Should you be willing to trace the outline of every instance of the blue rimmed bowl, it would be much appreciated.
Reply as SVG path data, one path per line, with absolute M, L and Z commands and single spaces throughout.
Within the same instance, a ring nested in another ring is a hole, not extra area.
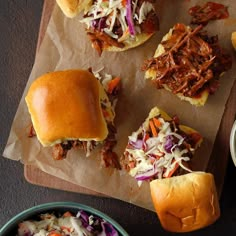
M 27 209 L 20 213 L 15 216 L 6 223 L 0 230 L 0 235 L 3 236 L 17 235 L 18 224 L 26 220 L 31 220 L 35 219 L 39 215 L 45 213 L 51 213 L 62 214 L 66 212 L 66 211 L 70 211 L 71 213 L 76 214 L 79 210 L 83 210 L 95 216 L 100 216 L 98 217 L 102 218 L 114 226 L 114 227 L 118 232 L 120 236 L 128 236 L 128 234 L 117 222 L 107 215 L 89 206 L 77 203 L 71 202 L 50 202 L 52 203 L 48 203 L 37 205 L 31 208 Z

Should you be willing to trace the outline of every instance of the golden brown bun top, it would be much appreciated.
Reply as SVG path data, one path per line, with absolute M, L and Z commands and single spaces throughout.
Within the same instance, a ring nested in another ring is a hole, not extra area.
M 150 185 L 152 200 L 162 226 L 168 231 L 175 232 L 187 232 L 199 229 L 207 226 L 215 222 L 219 218 L 220 214 L 219 202 L 218 199 L 213 174 L 202 172 L 193 172 L 185 175 L 162 179 L 158 179 L 151 182 Z
M 47 146 L 67 140 L 93 140 L 100 141 L 105 139 L 108 133 L 107 126 L 101 110 L 99 87 L 99 82 L 92 73 L 84 70 L 67 70 L 48 73 L 35 80 L 32 84 L 25 99 L 31 116 L 32 122 L 38 138 L 42 145 Z
M 72 18 L 78 15 L 82 10 L 86 10 L 91 4 L 92 0 L 56 0 L 57 3 L 60 8 L 64 14 L 68 17 Z

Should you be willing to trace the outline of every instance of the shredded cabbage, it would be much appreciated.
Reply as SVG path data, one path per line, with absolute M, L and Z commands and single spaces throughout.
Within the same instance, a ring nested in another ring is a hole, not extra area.
M 140 33 L 140 29 L 139 25 L 145 20 L 149 12 L 154 10 L 153 6 L 150 2 L 144 1 L 139 10 L 138 5 L 138 0 L 95 0 L 89 10 L 84 16 L 81 22 L 85 23 L 88 28 L 92 28 L 104 32 L 114 39 L 120 39 L 120 42 L 125 40 L 128 38 L 133 38 L 136 33 Z M 121 35 L 115 32 L 114 28 L 116 24 L 116 20 L 119 26 L 119 23 L 122 31 Z
M 133 19 L 132 9 L 132 5 L 130 4 L 132 4 L 131 0 L 126 0 L 126 8 L 127 12 L 126 17 L 129 29 L 130 34 L 133 36 L 135 35 L 135 31 Z
M 128 137 L 128 145 L 125 152 L 129 159 L 129 161 L 132 165 L 129 170 L 129 174 L 134 177 L 135 177 L 139 184 L 143 181 L 159 178 L 167 177 L 179 166 L 187 171 L 192 172 L 187 167 L 183 165 L 183 162 L 189 161 L 191 156 L 195 150 L 195 148 L 188 145 L 189 147 L 183 145 L 186 138 L 186 134 L 179 132 L 177 128 L 173 128 L 173 125 L 171 125 L 171 121 L 166 121 L 160 117 L 155 117 L 158 121 L 160 125 L 158 128 L 158 133 L 157 137 L 151 135 L 151 131 L 149 125 L 149 120 L 153 118 L 151 118 L 146 120 L 138 131 L 132 133 L 132 135 Z
M 138 23 L 141 24 L 146 18 L 146 17 L 150 11 L 154 10 L 154 9 L 153 5 L 149 2 L 143 2 L 140 8 L 139 15 Z

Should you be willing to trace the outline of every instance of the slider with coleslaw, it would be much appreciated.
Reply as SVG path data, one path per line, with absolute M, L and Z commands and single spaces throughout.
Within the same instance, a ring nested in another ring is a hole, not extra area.
M 191 172 L 189 162 L 193 156 L 195 151 L 200 145 L 202 141 L 202 136 L 192 128 L 185 126 L 179 124 L 179 119 L 176 115 L 172 118 L 163 111 L 156 107 L 154 107 L 150 112 L 148 117 L 138 130 L 130 135 L 128 139 L 128 144 L 125 150 L 124 155 L 123 164 L 125 168 L 129 173 L 132 176 L 140 183 L 143 181 L 149 180 L 166 178 L 183 173 Z
M 120 83 L 120 78 L 113 78 L 106 79 L 106 83 L 103 84 L 93 73 L 87 70 L 65 70 L 63 71 L 56 71 L 44 74 L 32 82 L 25 98 L 32 122 L 32 127 L 29 136 L 31 137 L 36 135 L 43 147 L 52 147 L 52 154 L 54 159 L 59 160 L 66 158 L 68 151 L 74 148 L 83 149 L 87 157 L 98 145 L 102 145 L 101 150 L 102 164 L 105 166 L 111 166 L 116 168 L 120 168 L 119 162 L 116 153 L 111 150 L 116 144 L 116 129 L 114 123 L 115 112 L 113 106 L 117 99 Z
M 58 4 L 66 16 L 71 17 L 75 17 L 80 11 L 84 10 L 84 14 L 81 22 L 85 23 L 87 34 L 92 42 L 92 46 L 97 50 L 100 56 L 104 50 L 109 51 L 123 51 L 140 45 L 147 41 L 155 32 L 159 30 L 159 22 L 157 14 L 155 10 L 153 1 L 141 0 L 103 0 L 85 1 L 71 0 L 73 1 L 65 0 L 57 0 Z
M 155 106 L 150 112 L 148 117 L 137 131 L 132 133 L 128 138 L 128 144 L 124 152 L 122 163 L 123 168 L 128 172 L 130 176 L 134 177 L 139 185 L 147 181 L 150 185 L 151 196 L 153 203 L 161 224 L 166 231 L 177 232 L 187 232 L 196 230 L 207 226 L 213 223 L 219 218 L 220 214 L 219 203 L 213 174 L 200 171 L 192 171 L 191 161 L 197 148 L 199 147 L 203 139 L 199 132 L 187 126 L 181 125 L 177 116 L 171 117 Z

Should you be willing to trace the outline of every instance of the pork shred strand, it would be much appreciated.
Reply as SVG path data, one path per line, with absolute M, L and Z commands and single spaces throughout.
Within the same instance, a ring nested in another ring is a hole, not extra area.
M 114 39 L 108 35 L 102 32 L 102 31 L 95 30 L 93 31 L 87 31 L 87 35 L 88 35 L 91 41 L 93 46 L 97 51 L 99 55 L 101 55 L 103 48 L 110 46 L 114 46 L 120 48 L 124 48 L 124 43 L 120 42 L 119 42 L 115 39 Z
M 210 2 L 208 2 L 203 5 L 202 6 L 198 5 L 195 6 L 190 8 L 188 12 L 192 17 L 191 22 L 191 24 L 202 25 L 207 25 L 209 21 L 220 19 L 224 19 L 229 17 L 228 7 L 218 3 Z

